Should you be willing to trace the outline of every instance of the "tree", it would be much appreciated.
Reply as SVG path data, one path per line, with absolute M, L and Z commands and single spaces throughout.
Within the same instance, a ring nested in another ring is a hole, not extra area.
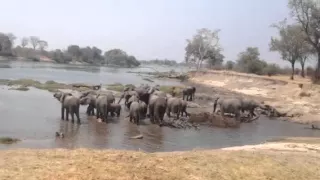
M 39 44 L 40 39 L 38 37 L 34 36 L 30 36 L 30 42 L 34 50 L 36 49 L 36 48 Z
M 39 48 L 41 51 L 41 52 L 45 50 L 48 46 L 48 45 L 47 41 L 41 40 L 38 41 L 39 47 Z
M 126 52 L 120 49 L 112 49 L 110 50 L 105 52 L 104 57 L 105 55 L 106 64 L 111 64 L 116 65 L 122 67 L 135 67 L 140 65 L 140 62 L 136 60 L 137 59 L 133 56 L 128 55 Z
M 17 37 L 12 33 L 8 33 L 5 35 L 7 35 L 11 43 L 11 46 L 14 46 L 15 41 Z
M 68 45 L 67 52 L 71 54 L 73 58 L 75 58 L 77 61 L 78 59 L 79 58 L 81 53 L 80 48 L 78 45 L 70 45 L 69 47 Z
M 237 64 L 241 71 L 249 73 L 252 73 L 260 75 L 263 74 L 263 70 L 267 65 L 268 64 L 264 61 L 260 60 L 259 55 L 260 57 L 259 49 L 256 47 L 248 47 L 244 52 L 240 52 L 238 56 Z
M 24 36 L 21 40 L 21 44 L 22 48 L 24 48 L 28 45 L 29 41 L 29 39 L 25 37 Z
M 220 30 L 212 30 L 214 31 L 204 28 L 197 30 L 197 33 L 195 34 L 191 40 L 187 39 L 187 46 L 185 47 L 186 55 L 186 62 L 190 62 L 189 61 L 193 62 L 197 64 L 197 70 L 201 67 L 202 63 L 208 55 L 208 52 L 212 51 L 213 52 L 217 49 L 219 48 L 219 39 L 218 34 Z
M 232 70 L 234 68 L 235 62 L 231 61 L 227 61 L 225 66 L 226 66 L 227 71 L 228 70 Z
M 290 61 L 292 70 L 291 77 L 290 77 L 293 81 L 294 76 L 295 62 L 300 59 L 301 59 L 302 55 L 305 56 L 308 54 L 304 52 L 308 45 L 305 40 L 305 34 L 301 31 L 301 26 L 296 24 L 292 25 L 288 25 L 286 24 L 286 20 L 284 20 L 277 25 L 277 24 L 271 25 L 279 30 L 279 38 L 276 38 L 272 37 L 269 45 L 271 51 L 278 51 L 281 55 L 283 60 Z
M 0 51 L 2 55 L 10 55 L 8 56 L 12 55 L 12 50 L 11 52 L 12 44 L 12 43 L 7 35 L 3 33 L 0 33 Z
M 289 0 L 289 1 L 288 5 L 291 10 L 291 14 L 301 26 L 301 28 L 306 35 L 306 39 L 309 44 L 313 47 L 316 52 L 318 57 L 317 68 L 315 75 L 315 80 L 320 80 L 320 5 L 319 1 L 315 0 Z
M 305 75 L 305 63 L 311 55 L 317 54 L 316 53 L 313 47 L 305 41 L 305 43 L 303 47 L 301 48 L 298 60 L 300 62 L 301 68 L 301 75 L 304 79 Z
M 203 58 L 206 59 L 208 64 L 210 67 L 211 68 L 215 66 L 221 66 L 223 62 L 224 57 L 225 56 L 221 54 L 221 50 L 220 48 L 218 49 L 210 49 L 207 54 L 208 55 Z

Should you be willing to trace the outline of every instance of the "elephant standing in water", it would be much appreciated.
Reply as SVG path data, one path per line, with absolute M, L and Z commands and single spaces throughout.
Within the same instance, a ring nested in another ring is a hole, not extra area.
M 217 97 L 214 102 L 213 109 L 213 114 L 215 111 L 218 104 L 219 107 L 221 112 L 221 116 L 223 117 L 225 116 L 224 113 L 230 113 L 234 114 L 237 121 L 240 121 L 240 110 L 242 110 L 242 101 L 240 99 L 236 98 L 223 98 Z
M 249 111 L 249 115 L 251 118 L 257 115 L 254 112 L 255 109 L 259 107 L 259 108 L 264 109 L 266 109 L 265 106 L 258 102 L 254 100 L 250 99 L 241 98 L 241 100 L 240 98 L 242 104 L 241 106 L 241 110 L 243 114 L 245 111 Z
M 117 115 L 118 118 L 120 115 L 121 109 L 121 105 L 120 104 L 112 103 L 111 103 L 108 108 L 108 112 L 110 112 L 112 117 L 114 117 L 114 113 L 118 114 Z
M 138 125 L 139 125 L 140 121 L 140 106 L 139 102 L 135 101 L 133 102 L 132 102 L 130 107 L 129 114 L 130 122 L 132 122 L 132 121 Z
M 180 98 L 181 104 L 181 109 L 180 113 L 181 111 L 181 116 L 183 116 L 185 114 L 186 117 L 189 115 L 187 111 L 186 111 L 188 103 L 186 102 L 188 101 L 182 100 Z
M 186 97 L 186 101 L 191 101 L 195 98 L 194 97 L 196 91 L 196 87 L 192 86 L 188 86 L 190 87 L 187 87 L 182 90 L 183 100 L 185 100 L 185 95 Z
M 172 112 L 176 114 L 176 117 L 178 120 L 181 112 L 182 106 L 182 101 L 178 98 L 176 98 L 172 97 L 174 98 L 169 98 L 167 102 L 167 106 L 166 113 L 169 118 L 171 117 L 170 113 Z
M 96 116 L 97 119 L 101 118 L 103 122 L 105 122 L 107 118 L 108 112 L 109 111 L 108 108 L 110 108 L 110 104 L 113 103 L 114 103 L 115 99 L 114 95 L 112 93 L 108 93 L 106 94 L 98 94 L 96 98 L 96 107 L 97 111 Z
M 80 104 L 83 105 L 88 105 L 86 113 L 88 114 L 86 115 L 95 115 L 94 110 L 95 108 L 96 110 L 96 95 L 89 94 L 88 96 L 84 97 L 83 96 L 80 100 Z
M 53 97 L 54 97 L 59 101 L 61 102 L 61 119 L 64 120 L 64 111 L 66 111 L 66 118 L 67 122 L 69 119 L 68 117 L 70 112 L 71 115 L 72 121 L 73 124 L 74 122 L 74 114 L 75 114 L 77 119 L 77 123 L 80 124 L 79 107 L 80 109 L 80 99 L 74 96 L 70 93 L 66 93 L 58 92 L 56 93 L 54 93 Z
M 152 123 L 156 123 L 154 122 L 157 121 L 159 125 L 162 125 L 165 112 L 166 112 L 167 104 L 167 99 L 168 98 L 155 95 L 151 95 L 149 100 L 149 112 L 150 120 Z
M 127 106 L 127 104 L 130 98 L 133 96 L 139 97 L 139 94 L 135 91 L 124 91 L 122 95 L 121 95 L 119 100 L 118 103 L 119 104 L 124 97 L 125 101 L 125 105 Z

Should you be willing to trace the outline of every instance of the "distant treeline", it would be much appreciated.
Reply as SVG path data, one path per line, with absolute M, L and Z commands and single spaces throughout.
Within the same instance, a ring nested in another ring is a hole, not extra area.
M 178 63 L 174 60 L 169 60 L 165 59 L 163 60 L 155 59 L 153 60 L 141 60 L 139 61 L 143 64 L 151 64 L 164 65 L 168 65 L 170 66 L 174 65 L 178 65 Z
M 35 36 L 23 37 L 19 45 L 15 46 L 14 45 L 17 38 L 11 33 L 0 33 L 0 56 L 14 56 L 32 60 L 35 61 L 50 61 L 58 63 L 80 63 L 100 65 L 113 65 L 123 67 L 135 67 L 140 65 L 140 62 L 133 56 L 128 54 L 124 51 L 120 49 L 111 49 L 102 54 L 102 50 L 94 46 L 92 47 L 87 46 L 85 47 L 81 47 L 77 45 L 69 45 L 66 49 L 46 50 L 48 47 L 48 42 L 39 38 Z

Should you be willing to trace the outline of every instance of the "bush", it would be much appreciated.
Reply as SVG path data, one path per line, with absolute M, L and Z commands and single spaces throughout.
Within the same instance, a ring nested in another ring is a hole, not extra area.
M 269 64 L 264 68 L 263 73 L 266 75 L 270 76 L 278 74 L 282 73 L 281 72 L 281 68 L 277 65 L 273 63 L 274 64 Z
M 234 69 L 235 63 L 236 62 L 231 61 L 227 61 L 225 65 L 227 70 L 231 70 Z
M 314 68 L 310 67 L 309 65 L 306 69 L 306 76 L 310 77 L 314 76 L 315 71 Z

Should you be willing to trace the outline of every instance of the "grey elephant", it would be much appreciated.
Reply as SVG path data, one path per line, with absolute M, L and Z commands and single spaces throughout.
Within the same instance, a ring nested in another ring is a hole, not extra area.
M 165 112 L 166 112 L 167 104 L 167 98 L 165 97 L 160 97 L 155 95 L 151 95 L 149 103 L 149 112 L 150 120 L 153 124 L 154 123 L 157 121 L 159 125 L 162 125 Z
M 132 102 L 137 101 L 138 103 L 139 99 L 136 95 L 132 95 L 134 96 L 131 96 L 128 100 L 126 105 L 125 105 L 129 110 L 130 108 L 130 106 Z
M 108 112 L 110 112 L 112 117 L 114 117 L 114 113 L 117 114 L 117 117 L 121 116 L 120 115 L 121 109 L 121 105 L 120 104 L 112 103 L 111 103 L 108 108 Z
M 242 104 L 241 110 L 243 114 L 245 111 L 249 111 L 249 116 L 252 117 L 257 115 L 254 112 L 254 110 L 257 108 L 266 109 L 265 106 L 260 103 L 256 101 L 251 99 L 242 98 L 240 99 Z
M 108 112 L 108 108 L 110 108 L 110 104 L 113 103 L 114 103 L 114 97 L 112 93 L 108 93 L 110 94 L 98 94 L 96 98 L 96 111 L 97 109 L 96 117 L 97 119 L 101 118 L 103 122 L 105 122 L 107 118 Z
M 54 97 L 59 101 L 61 102 L 61 119 L 64 120 L 64 111 L 66 111 L 66 118 L 67 122 L 69 119 L 68 117 L 70 112 L 71 115 L 72 123 L 74 123 L 74 115 L 76 115 L 77 121 L 78 124 L 82 123 L 80 121 L 79 111 L 80 107 L 80 99 L 74 96 L 70 93 L 56 92 L 58 93 L 54 93 L 53 97 Z
M 187 111 L 186 111 L 188 103 L 186 102 L 188 101 L 182 100 L 180 98 L 181 104 L 181 112 L 180 110 L 182 118 L 185 113 L 186 118 L 188 115 L 189 115 Z
M 213 108 L 213 112 L 215 112 L 217 105 L 219 106 L 221 113 L 222 117 L 226 116 L 225 115 L 224 113 L 229 113 L 234 114 L 237 121 L 240 121 L 240 112 L 242 109 L 242 101 L 240 99 L 236 98 L 223 98 L 217 97 L 214 102 Z
M 171 114 L 171 112 L 176 114 L 176 117 L 178 120 L 181 112 L 182 106 L 182 102 L 179 98 L 173 97 L 174 98 L 169 98 L 167 101 L 167 106 L 166 113 L 168 117 L 171 117 L 170 112 Z
M 148 108 L 147 110 L 148 107 L 145 102 L 141 101 L 139 101 L 139 103 L 140 113 L 141 117 L 145 118 L 147 113 L 147 112 Z
M 196 91 L 196 87 L 192 86 L 188 86 L 190 87 L 187 87 L 182 90 L 183 100 L 185 100 L 185 96 L 187 101 L 191 101 L 195 98 L 194 97 Z
M 140 106 L 139 102 L 135 101 L 133 102 L 132 102 L 130 107 L 129 114 L 130 122 L 132 122 L 132 120 L 135 124 L 139 125 L 140 121 Z
M 119 102 L 118 100 L 118 105 L 120 103 L 122 99 L 125 99 L 125 105 L 127 105 L 128 101 L 130 98 L 130 97 L 135 96 L 139 97 L 139 94 L 135 91 L 125 91 L 125 93 L 124 91 L 120 97 Z
M 95 108 L 96 110 L 96 97 L 98 96 L 90 94 L 85 97 L 82 97 L 80 100 L 80 104 L 83 105 L 88 105 L 86 113 L 88 114 L 86 115 L 95 115 L 94 110 Z

